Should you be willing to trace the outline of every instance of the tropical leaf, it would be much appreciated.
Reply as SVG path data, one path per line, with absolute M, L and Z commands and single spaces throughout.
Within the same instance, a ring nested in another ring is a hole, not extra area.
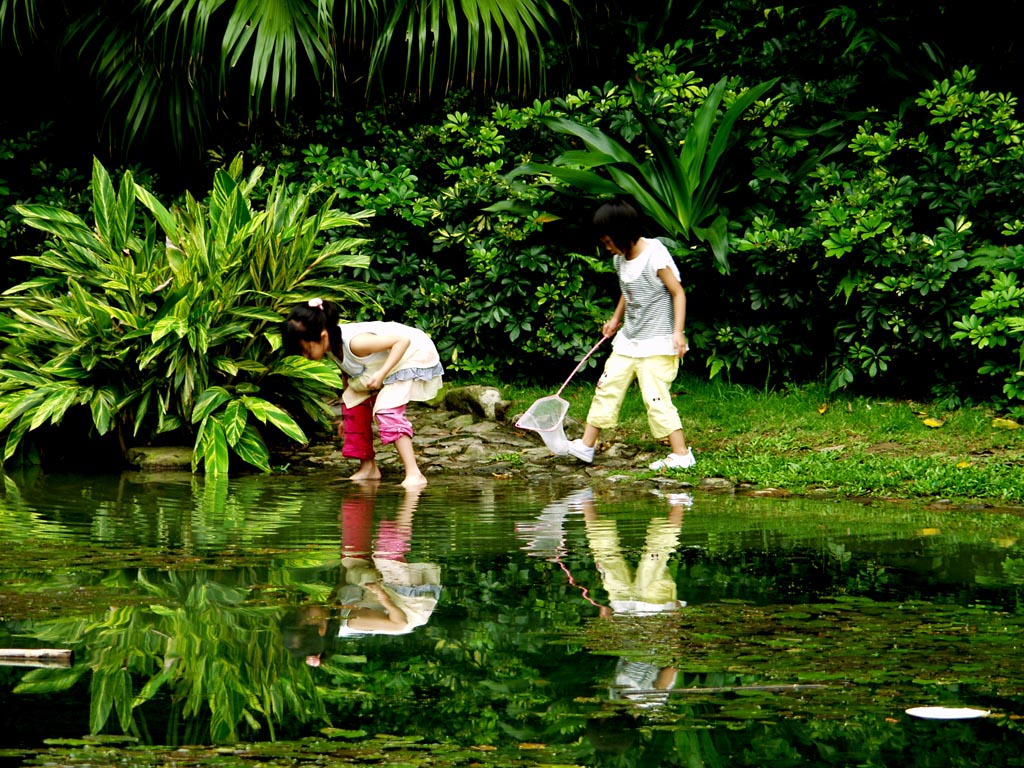
M 114 704 L 114 685 L 118 670 L 109 670 L 104 668 L 94 669 L 90 682 L 90 712 L 89 717 L 90 729 L 91 733 L 100 733 L 106 724 Z
M 227 72 L 234 68 L 246 54 L 250 55 L 249 93 L 257 110 L 263 88 L 270 82 L 270 103 L 286 105 L 295 96 L 299 61 L 297 54 L 301 49 L 317 78 L 321 61 L 332 73 L 335 66 L 333 42 L 334 31 L 330 0 L 302 3 L 288 2 L 284 0 L 240 0 L 234 6 L 225 30 L 222 45 L 227 67 L 222 70 L 222 83 Z
M 97 390 L 90 401 L 90 407 L 94 424 L 97 428 L 97 432 L 101 435 L 107 434 L 112 428 L 115 416 L 118 410 L 117 393 L 113 387 L 105 387 Z
M 48 385 L 42 389 L 43 399 L 34 413 L 28 429 L 33 430 L 37 429 L 47 422 L 58 423 L 70 407 L 76 404 L 82 394 L 82 390 L 77 385 L 56 383 Z
M 271 472 L 270 456 L 266 446 L 258 431 L 250 425 L 246 425 L 239 438 L 232 446 L 234 451 L 242 460 L 264 472 Z
M 374 39 L 369 74 L 370 85 L 380 83 L 396 41 L 405 41 L 405 84 L 417 92 L 431 93 L 435 89 L 446 91 L 457 82 L 475 86 L 478 76 L 486 88 L 500 80 L 512 88 L 533 85 L 534 63 L 543 89 L 544 47 L 550 36 L 549 22 L 556 18 L 556 5 L 571 8 L 571 4 L 549 2 L 545 0 L 465 0 L 458 4 L 445 0 L 428 0 L 422 3 L 367 4 L 358 0 L 348 0 L 342 7 L 342 28 L 356 39 Z M 455 73 L 459 62 L 466 68 L 460 79 Z M 444 78 L 441 82 L 440 66 L 444 66 Z
M 296 355 L 279 359 L 270 369 L 269 373 L 286 377 L 298 379 L 308 379 L 331 388 L 340 389 L 344 386 L 337 366 L 323 361 L 312 361 Z
M 248 414 L 248 410 L 241 401 L 236 399 L 229 402 L 225 407 L 221 416 L 227 442 L 229 446 L 234 447 L 245 430 Z
M 150 191 L 141 186 L 135 184 L 135 194 L 137 198 L 155 218 L 157 223 L 164 232 L 171 243 L 176 241 L 177 226 L 174 217 Z
M 248 409 L 260 422 L 272 424 L 287 436 L 299 443 L 309 442 L 304 433 L 291 417 L 282 409 L 264 400 L 254 397 L 244 396 L 240 399 Z
M 33 669 L 26 673 L 14 688 L 14 694 L 52 694 L 70 690 L 81 678 L 88 668 L 83 665 L 77 665 L 70 668 L 55 669 L 51 668 Z
M 197 441 L 194 451 L 194 464 L 202 460 L 206 475 L 227 475 L 229 468 L 229 448 L 224 428 L 216 416 L 210 416 L 204 421 L 197 437 Z

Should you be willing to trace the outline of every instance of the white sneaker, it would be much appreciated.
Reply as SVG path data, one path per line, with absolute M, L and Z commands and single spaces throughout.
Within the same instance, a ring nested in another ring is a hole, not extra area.
M 595 448 L 586 446 L 581 439 L 576 439 L 568 442 L 568 453 L 581 461 L 588 463 L 592 463 L 595 452 Z
M 649 468 L 653 470 L 676 469 L 686 469 L 695 466 L 696 462 L 692 449 L 688 448 L 685 454 L 670 453 L 666 458 L 658 460 L 650 464 Z

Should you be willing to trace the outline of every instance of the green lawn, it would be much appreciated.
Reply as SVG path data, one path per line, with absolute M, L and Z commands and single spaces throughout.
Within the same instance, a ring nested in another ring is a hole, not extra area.
M 673 388 L 687 439 L 698 457 L 699 477 L 723 477 L 733 481 L 783 489 L 799 494 L 824 492 L 844 496 L 876 496 L 892 498 L 926 498 L 1006 504 L 1024 503 L 1024 427 L 1001 418 L 991 408 L 973 407 L 949 412 L 922 402 L 831 396 L 820 386 L 770 392 L 681 376 Z M 625 401 L 616 435 L 602 435 L 650 449 L 657 447 L 650 436 L 638 390 L 635 386 Z M 569 416 L 584 422 L 594 385 L 574 382 L 562 394 L 571 404 Z M 513 401 L 512 412 L 522 412 L 537 398 L 553 391 L 500 385 L 505 397 Z

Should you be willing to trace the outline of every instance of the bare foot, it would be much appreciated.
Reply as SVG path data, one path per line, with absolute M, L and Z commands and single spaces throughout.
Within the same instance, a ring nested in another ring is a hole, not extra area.
M 361 469 L 349 477 L 348 479 L 353 481 L 374 480 L 381 480 L 381 474 L 379 468 L 374 468 L 372 469 Z
M 421 473 L 407 475 L 401 484 L 404 488 L 417 488 L 425 486 L 428 482 L 426 477 Z

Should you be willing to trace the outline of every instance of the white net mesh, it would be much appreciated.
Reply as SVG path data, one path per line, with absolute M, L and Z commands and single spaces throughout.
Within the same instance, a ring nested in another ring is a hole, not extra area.
M 570 404 L 557 395 L 552 395 L 536 400 L 520 418 L 515 425 L 519 428 L 538 432 L 550 451 L 557 455 L 566 455 L 568 451 L 568 441 L 563 430 L 563 421 Z

